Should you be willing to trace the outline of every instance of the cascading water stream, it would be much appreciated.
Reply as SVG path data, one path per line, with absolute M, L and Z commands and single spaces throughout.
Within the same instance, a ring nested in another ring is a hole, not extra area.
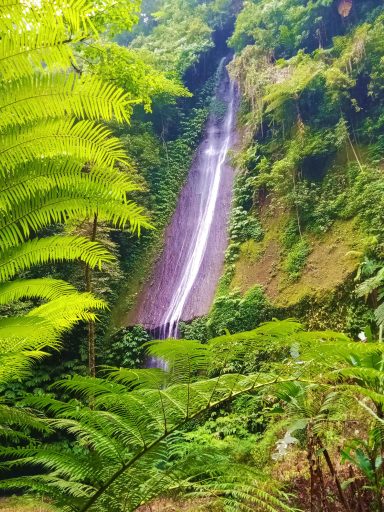
M 238 104 L 236 86 L 230 81 L 224 65 L 224 58 L 219 69 L 220 82 L 216 92 L 216 102 L 225 106 L 225 115 L 220 118 L 213 112 L 207 122 L 206 134 L 199 147 L 189 173 L 187 182 L 182 191 L 174 216 L 166 233 L 165 248 L 156 266 L 151 281 L 144 291 L 135 320 L 154 332 L 160 338 L 177 337 L 179 322 L 206 314 L 211 306 L 218 280 L 222 270 L 227 242 L 227 227 L 230 208 L 234 172 L 227 162 L 228 152 L 235 139 L 234 121 Z
M 205 161 L 201 172 L 205 174 L 206 192 L 200 199 L 199 215 L 196 220 L 197 228 L 193 238 L 190 243 L 184 265 L 184 272 L 172 298 L 168 310 L 162 320 L 161 324 L 164 328 L 163 334 L 165 338 L 176 337 L 179 322 L 189 295 L 198 275 L 207 246 L 209 235 L 212 225 L 218 197 L 223 168 L 230 145 L 234 115 L 235 91 L 235 85 L 231 81 L 230 90 L 230 101 L 224 123 L 224 141 L 218 140 L 215 126 L 208 127 L 208 148 L 204 151 Z

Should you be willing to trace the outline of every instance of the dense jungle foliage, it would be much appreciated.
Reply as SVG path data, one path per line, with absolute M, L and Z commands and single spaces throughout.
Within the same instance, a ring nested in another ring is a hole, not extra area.
M 155 511 L 382 512 L 384 508 L 384 220 L 383 216 L 384 88 L 384 6 L 381 0 L 205 0 L 0 0 L 0 395 L 0 511 Z M 209 315 L 181 325 L 181 340 L 157 340 L 140 325 L 132 325 L 129 316 L 163 246 L 164 237 L 210 112 L 221 117 L 224 107 L 212 99 L 219 80 L 219 61 L 233 54 L 228 70 L 239 87 L 238 143 L 230 155 L 236 174 L 225 266 Z M 146 368 L 149 358 L 162 361 L 162 368 Z

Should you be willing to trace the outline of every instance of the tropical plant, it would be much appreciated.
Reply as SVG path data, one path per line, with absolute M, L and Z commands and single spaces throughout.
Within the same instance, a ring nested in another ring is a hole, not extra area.
M 66 403 L 48 396 L 27 398 L 26 403 L 36 409 L 44 410 L 50 419 L 45 420 L 50 427 L 74 437 L 82 448 L 79 452 L 64 452 L 53 445 L 32 445 L 14 449 L 1 448 L 1 455 L 9 459 L 2 468 L 20 467 L 34 465 L 45 468 L 48 473 L 6 479 L 1 482 L 1 488 L 12 489 L 16 488 L 31 489 L 50 497 L 65 510 L 132 511 L 159 496 L 178 494 L 219 499 L 231 510 L 252 510 L 253 506 L 272 511 L 293 510 L 282 501 L 285 496 L 275 489 L 276 494 L 267 491 L 268 487 L 258 483 L 257 474 L 251 470 L 239 465 L 237 477 L 226 475 L 218 457 L 208 451 L 200 454 L 201 463 L 195 458 L 197 454 L 180 453 L 179 443 L 184 429 L 203 413 L 224 404 L 245 393 L 253 393 L 284 379 L 275 375 L 259 373 L 247 376 L 237 373 L 225 374 L 209 379 L 206 374 L 220 346 L 219 339 L 205 345 L 198 342 L 170 340 L 150 343 L 150 356 L 163 358 L 167 364 L 167 371 L 156 369 L 133 370 L 121 369 L 108 369 L 106 380 L 78 376 L 55 384 L 73 395 L 74 399 Z M 276 326 L 268 326 L 272 333 Z M 262 336 L 260 330 L 255 336 Z
M 375 493 L 377 510 L 382 512 L 383 508 L 383 501 L 382 494 L 384 486 L 382 443 L 382 436 L 379 429 L 373 428 L 368 434 L 367 439 L 356 438 L 348 441 L 341 453 L 343 461 L 347 461 L 353 463 L 367 481 L 366 488 L 371 490 Z M 348 481 L 349 486 L 355 484 L 356 476 Z
M 362 297 L 366 300 L 370 297 L 372 300 L 375 308 L 374 312 L 377 323 L 379 327 L 379 341 L 382 341 L 384 320 L 384 304 L 381 302 L 384 297 L 383 291 L 384 279 L 384 268 L 378 263 L 372 262 L 366 258 L 359 267 L 361 269 L 356 278 L 357 280 L 363 275 L 366 279 L 357 286 L 356 291 L 357 296 Z
M 101 5 L 92 7 L 85 1 L 31 3 L 23 0 L 10 3 L 5 0 L 0 3 L 0 86 L 1 90 L 0 111 L 0 126 L 2 141 L 0 156 L 0 304 L 4 304 L 23 298 L 43 299 L 51 303 L 31 311 L 27 316 L 0 320 L 0 337 L 3 342 L 10 337 L 21 340 L 44 339 L 44 335 L 56 325 L 58 334 L 81 318 L 91 320 L 94 316 L 86 310 L 103 305 L 88 293 L 82 295 L 60 281 L 48 280 L 26 280 L 7 282 L 34 265 L 65 260 L 81 260 L 90 268 L 98 267 L 112 258 L 107 251 L 94 241 L 83 237 L 68 235 L 41 236 L 43 230 L 53 223 L 60 224 L 75 219 L 97 218 L 138 232 L 149 224 L 143 210 L 128 198 L 127 194 L 139 188 L 134 179 L 115 167 L 129 162 L 120 142 L 100 120 L 128 121 L 131 101 L 123 90 L 105 82 L 96 76 L 68 71 L 76 67 L 77 54 L 76 43 L 96 35 L 94 21 L 100 28 Z M 55 319 L 56 311 L 67 312 Z
M 63 450 L 61 445 L 26 440 L 21 448 L 1 448 L 2 469 L 34 467 L 33 476 L 19 476 L 2 480 L 1 487 L 8 489 L 28 489 L 50 498 L 64 510 L 132 511 L 160 496 L 219 499 L 229 510 L 252 510 L 254 505 L 262 510 L 290 510 L 287 499 L 275 486 L 266 484 L 259 472 L 239 461 L 230 470 L 222 451 L 212 444 L 199 451 L 193 443 L 189 445 L 186 431 L 193 429 L 208 412 L 226 408 L 231 401 L 242 395 L 257 394 L 260 405 L 265 399 L 269 404 L 272 431 L 286 432 L 280 446 L 287 448 L 292 442 L 304 441 L 308 454 L 312 507 L 331 510 L 324 486 L 325 464 L 343 509 L 352 510 L 354 506 L 361 506 L 362 478 L 367 478 L 367 486 L 377 497 L 382 491 L 381 463 L 382 415 L 380 407 L 384 403 L 382 383 L 383 344 L 352 342 L 344 335 L 329 331 L 307 332 L 294 320 L 268 322 L 252 331 L 219 337 L 204 343 L 185 340 L 154 341 L 148 344 L 149 355 L 166 361 L 166 370 L 107 368 L 105 378 L 75 377 L 55 383 L 56 389 L 74 397 L 69 402 L 61 401 L 51 395 L 27 397 L 23 405 L 38 411 L 44 429 L 57 431 L 76 441 L 77 450 Z M 347 481 L 338 463 L 338 453 L 331 441 L 349 431 L 348 424 L 365 425 L 373 422 L 375 445 L 365 438 L 344 442 L 343 458 L 356 466 L 356 474 L 350 469 Z
M 320 459 L 324 460 L 336 488 L 338 498 L 343 509 L 348 512 L 350 510 L 347 498 L 344 493 L 341 480 L 326 444 L 325 437 L 328 432 L 347 418 L 346 412 L 349 404 L 343 395 L 338 394 L 333 389 L 329 390 L 327 386 L 297 382 L 280 384 L 276 391 L 276 397 L 280 400 L 283 413 L 283 418 L 282 422 L 292 443 L 299 441 L 291 435 L 304 434 L 310 478 L 310 501 L 311 511 L 319 507 L 325 511 L 329 509 L 329 504 L 327 500 L 327 492 L 324 486 L 324 472 Z

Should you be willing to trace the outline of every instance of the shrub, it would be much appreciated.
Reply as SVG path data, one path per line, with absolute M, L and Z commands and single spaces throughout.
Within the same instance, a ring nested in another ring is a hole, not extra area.
M 101 357 L 103 363 L 114 366 L 121 366 L 127 368 L 137 368 L 143 366 L 145 359 L 145 353 L 144 344 L 152 339 L 148 332 L 141 325 L 137 325 L 132 327 L 128 327 L 120 329 L 109 338 L 109 342 L 104 349 L 104 352 Z
M 222 334 L 227 330 L 232 333 L 254 329 L 262 322 L 272 318 L 272 307 L 268 302 L 263 290 L 259 285 L 252 288 L 242 297 L 239 292 L 231 292 L 224 296 L 218 297 L 215 302 L 207 324 L 213 336 Z
M 232 209 L 232 215 L 230 225 L 230 237 L 233 242 L 244 242 L 250 239 L 257 241 L 261 240 L 263 236 L 262 228 L 258 219 L 250 213 L 248 213 L 243 207 L 239 206 Z
M 182 339 L 193 340 L 206 341 L 209 339 L 209 335 L 207 325 L 207 317 L 206 316 L 197 318 L 187 323 L 182 321 L 179 326 L 181 337 Z
M 305 265 L 307 258 L 310 253 L 310 248 L 309 244 L 306 240 L 302 238 L 299 242 L 296 243 L 288 253 L 288 254 L 283 265 L 284 270 L 288 273 L 289 279 L 292 281 L 299 279 L 302 270 Z

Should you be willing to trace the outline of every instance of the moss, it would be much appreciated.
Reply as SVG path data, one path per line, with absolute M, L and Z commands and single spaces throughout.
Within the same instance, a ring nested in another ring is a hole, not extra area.
M 300 279 L 292 284 L 281 279 L 278 296 L 274 302 L 277 306 L 288 306 L 298 303 L 304 296 L 321 296 L 339 287 L 355 272 L 365 250 L 367 242 L 360 233 L 355 220 L 337 221 L 328 232 L 322 235 L 313 235 L 309 237 L 311 248 L 311 253 L 308 258 Z
M 21 497 L 16 497 L 6 498 L 0 499 L 0 510 L 4 512 L 53 512 L 59 509 L 54 508 L 45 502 L 41 500 L 36 499 L 26 496 Z
M 282 317 L 291 316 L 300 319 L 306 326 L 309 330 L 334 330 L 340 332 L 345 332 L 355 338 L 359 332 L 368 326 L 375 331 L 375 323 L 372 309 L 360 299 L 354 295 L 355 282 L 351 274 L 344 282 L 334 289 L 319 295 L 307 295 L 295 304 L 287 308 L 283 308 L 277 311 L 277 315 Z
M 282 242 L 287 221 L 287 215 L 284 211 L 271 218 L 264 219 L 263 228 L 266 234 L 262 242 L 248 241 L 241 245 L 239 258 L 235 266 L 234 276 L 231 285 L 231 289 L 237 289 L 244 293 L 257 284 L 264 287 L 266 295 L 273 305 L 283 309 L 299 303 L 306 297 L 320 297 L 337 288 L 349 278 L 355 271 L 369 243 L 369 239 L 363 237 L 359 230 L 356 220 L 338 221 L 325 233 L 320 235 L 310 234 L 306 235 L 307 258 L 301 259 L 302 269 L 295 282 L 289 279 L 287 271 L 287 252 L 284 248 Z
M 267 296 L 271 299 L 276 297 L 277 292 L 274 288 L 274 283 L 280 261 L 280 255 L 282 248 L 280 242 L 284 228 L 288 218 L 288 214 L 283 210 L 271 211 L 268 204 L 260 215 L 263 232 L 265 233 L 264 237 L 261 241 L 249 240 L 241 244 L 239 258 L 235 265 L 234 276 L 230 286 L 232 290 L 237 289 L 244 293 L 257 284 L 261 285 L 265 288 Z

